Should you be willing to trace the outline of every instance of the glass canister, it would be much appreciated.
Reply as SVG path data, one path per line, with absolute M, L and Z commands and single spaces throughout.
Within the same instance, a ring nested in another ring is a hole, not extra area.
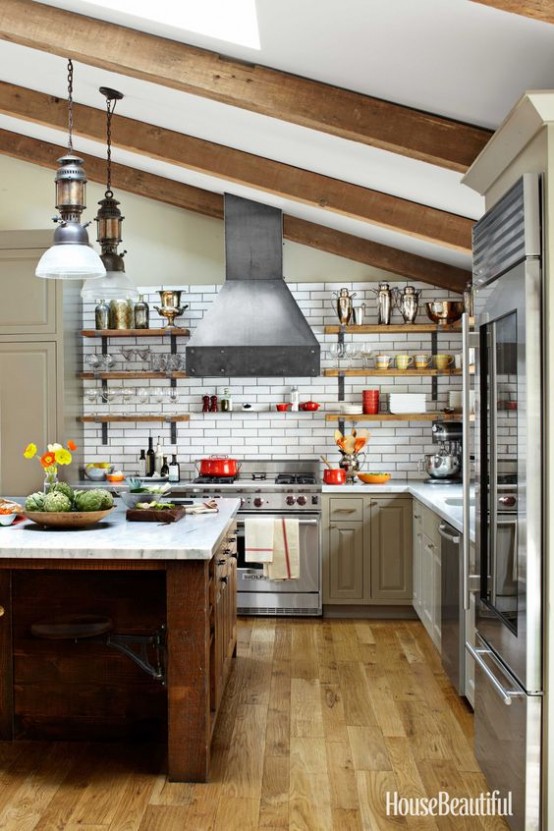
M 129 329 L 133 328 L 133 310 L 132 303 L 127 299 L 111 299 L 109 309 L 109 329 Z
M 139 329 L 149 329 L 149 305 L 144 299 L 143 295 L 139 293 L 138 299 L 134 306 L 134 328 Z
M 95 328 L 98 330 L 104 330 L 109 328 L 109 307 L 104 299 L 97 299 L 95 310 Z

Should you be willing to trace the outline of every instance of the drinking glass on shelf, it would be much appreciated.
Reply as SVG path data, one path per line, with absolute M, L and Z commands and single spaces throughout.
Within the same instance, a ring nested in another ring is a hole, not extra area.
M 344 343 L 337 342 L 329 344 L 328 348 L 328 352 L 330 359 L 338 363 L 341 359 L 342 361 L 346 356 L 346 348 Z
M 179 401 L 180 390 L 176 387 L 170 387 L 165 390 L 167 400 L 169 404 L 175 404 Z
M 115 387 L 104 387 L 101 394 L 102 399 L 108 406 L 108 415 L 112 415 L 112 406 L 115 402 L 120 393 L 119 388 Z
M 106 371 L 110 371 L 114 367 L 115 363 L 115 359 L 113 355 L 109 354 L 102 354 L 101 359 L 101 363 L 103 367 Z
M 135 352 L 137 356 L 141 361 L 150 363 L 151 350 L 149 346 L 145 347 L 136 347 Z
M 136 391 L 136 398 L 138 404 L 144 404 L 149 401 L 150 393 L 150 387 L 139 387 Z
M 183 367 L 183 356 L 176 353 L 172 353 L 167 356 L 166 364 L 166 368 L 167 372 L 171 372 L 178 371 Z
M 96 404 L 98 400 L 99 394 L 99 390 L 95 387 L 91 387 L 84 390 L 84 397 L 86 402 L 92 405 Z M 95 414 L 96 408 L 93 408 L 94 412 L 92 413 Z
M 159 372 L 165 372 L 167 368 L 167 356 L 163 353 L 155 353 L 157 352 L 151 354 L 150 359 L 150 366 L 152 371 Z
M 134 347 L 123 347 L 120 352 L 124 362 L 124 364 L 128 364 L 134 359 L 136 351 Z
M 153 387 L 150 391 L 153 403 L 158 404 L 163 404 L 165 399 L 165 391 L 163 387 Z
M 96 374 L 100 371 L 101 365 L 101 355 L 95 352 L 87 355 L 86 358 L 86 362 L 92 371 Z

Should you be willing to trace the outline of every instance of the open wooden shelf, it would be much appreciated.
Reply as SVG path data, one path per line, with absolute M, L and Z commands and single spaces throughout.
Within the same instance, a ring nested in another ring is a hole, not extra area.
M 458 420 L 462 417 L 461 413 L 445 413 L 441 411 L 434 412 L 395 414 L 386 413 L 370 414 L 364 414 L 330 413 L 325 415 L 325 420 L 331 422 L 340 420 L 349 421 L 430 421 L 440 419 L 445 421 L 452 420 Z
M 342 370 L 336 369 L 326 369 L 322 372 L 324 376 L 336 376 L 340 375 L 361 377 L 366 376 L 379 376 L 398 377 L 402 376 L 411 377 L 420 377 L 427 376 L 431 377 L 444 376 L 462 376 L 462 369 L 445 370 L 429 369 L 409 369 L 405 370 L 393 369 L 381 369 L 361 368 L 359 369 L 346 369 Z
M 130 371 L 120 370 L 122 371 L 107 371 L 95 373 L 88 371 L 78 372 L 77 377 L 84 380 L 114 380 L 137 379 L 182 379 L 190 377 L 183 371 L 173 371 L 168 373 L 159 371 L 144 370 Z
M 82 336 L 90 338 L 107 337 L 113 338 L 132 337 L 146 337 L 171 336 L 177 336 L 186 337 L 190 336 L 190 331 L 188 328 L 172 327 L 165 327 L 157 329 L 104 329 L 100 330 L 94 329 L 85 329 L 81 331 Z
M 444 325 L 431 323 L 427 324 L 388 324 L 390 325 L 376 324 L 348 325 L 344 326 L 338 325 L 325 325 L 324 330 L 325 334 L 338 334 L 342 332 L 353 334 L 370 334 L 379 333 L 384 334 L 388 333 L 392 334 L 405 333 L 434 333 L 438 332 L 457 333 L 461 333 L 461 324 L 457 322 L 452 324 Z
M 89 415 L 77 417 L 77 421 L 84 423 L 102 423 L 125 422 L 162 422 L 166 423 L 181 422 L 187 422 L 191 417 L 187 414 L 170 415 L 166 414 L 143 414 L 125 415 L 113 414 L 111 415 Z

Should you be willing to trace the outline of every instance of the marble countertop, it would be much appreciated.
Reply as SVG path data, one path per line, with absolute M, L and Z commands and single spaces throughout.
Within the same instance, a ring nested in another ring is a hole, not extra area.
M 102 521 L 86 528 L 76 529 L 63 529 L 46 528 L 28 520 L 6 527 L 0 527 L 0 558 L 25 558 L 117 560 L 210 560 L 240 506 L 239 499 L 220 499 L 218 503 L 220 512 L 192 516 L 187 514 L 179 521 L 162 525 L 155 522 L 131 522 L 126 520 L 126 507 L 120 504 Z
M 446 500 L 455 499 L 462 499 L 463 495 L 462 485 L 452 484 L 448 485 L 434 484 L 427 484 L 425 480 L 405 480 L 397 482 L 391 481 L 385 485 L 366 485 L 362 483 L 357 483 L 353 485 L 342 485 L 336 486 L 326 485 L 322 486 L 322 492 L 326 494 L 334 493 L 340 495 L 349 493 L 359 495 L 372 494 L 379 495 L 404 493 L 410 494 L 436 513 L 458 531 L 463 533 L 463 507 L 449 504 Z M 470 506 L 469 523 L 470 527 L 470 540 L 475 540 L 475 512 L 474 507 Z M 470 493 L 473 497 L 473 487 Z

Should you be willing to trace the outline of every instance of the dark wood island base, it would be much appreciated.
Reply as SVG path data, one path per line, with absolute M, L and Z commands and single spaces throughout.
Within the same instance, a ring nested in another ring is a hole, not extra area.
M 235 538 L 231 529 L 210 560 L 105 560 L 0 558 L 0 739 L 28 739 L 167 740 L 167 774 L 171 781 L 203 782 L 209 779 L 211 739 L 223 693 L 237 651 Z M 150 634 L 161 626 L 166 626 L 166 684 L 152 678 L 131 660 L 99 639 L 40 640 L 29 633 L 32 622 L 68 614 L 102 614 L 113 619 L 115 633 Z

